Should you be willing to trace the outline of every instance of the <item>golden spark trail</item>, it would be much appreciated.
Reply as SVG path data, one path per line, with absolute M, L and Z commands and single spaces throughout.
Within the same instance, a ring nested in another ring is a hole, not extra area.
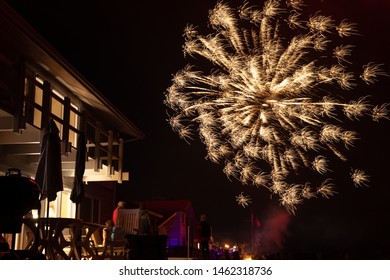
M 203 58 L 210 62 L 209 67 L 188 65 L 174 76 L 172 86 L 167 90 L 165 103 L 172 111 L 170 123 L 174 131 L 187 141 L 192 140 L 197 128 L 201 140 L 206 147 L 207 159 L 225 165 L 223 170 L 229 178 L 235 178 L 244 184 L 268 188 L 290 212 L 294 212 L 298 204 L 307 199 L 320 196 L 328 198 L 337 192 L 331 178 L 330 157 L 346 162 L 349 150 L 359 138 L 358 133 L 349 129 L 347 123 L 369 117 L 374 121 L 388 118 L 388 104 L 371 105 L 368 96 L 357 96 L 353 101 L 351 92 L 358 86 L 367 87 L 378 81 L 380 76 L 387 76 L 380 64 L 369 62 L 361 67 L 363 73 L 355 73 L 352 57 L 354 46 L 342 43 L 345 38 L 358 34 L 356 24 L 343 20 L 339 23 L 332 17 L 318 13 L 305 19 L 302 15 L 303 1 L 290 0 L 285 3 L 279 0 L 268 0 L 260 10 L 247 2 L 237 9 L 231 8 L 227 3 L 220 2 L 209 12 L 210 34 L 202 35 L 190 24 L 185 29 L 185 42 L 183 50 L 186 57 Z M 351 179 L 356 186 L 368 185 L 369 177 L 364 171 L 351 167 Z M 245 208 L 252 199 L 241 192 L 236 198 L 237 202 Z

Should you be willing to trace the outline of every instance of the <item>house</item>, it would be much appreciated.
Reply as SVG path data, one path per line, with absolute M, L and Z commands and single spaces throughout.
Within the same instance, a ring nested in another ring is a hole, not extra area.
M 51 217 L 79 217 L 87 221 L 102 223 L 110 216 L 114 207 L 116 184 L 129 180 L 129 174 L 123 167 L 125 143 L 143 139 L 143 133 L 117 109 L 59 53 L 19 15 L 4 1 L 0 0 L 0 170 L 0 176 L 4 176 L 10 168 L 18 168 L 22 175 L 34 179 L 41 150 L 42 134 L 49 121 L 53 119 L 60 132 L 61 146 L 61 158 L 63 182 L 63 191 L 57 193 L 57 199 L 49 203 Z M 73 185 L 78 137 L 81 132 L 85 135 L 87 144 L 86 148 L 87 158 L 83 180 L 86 184 L 85 198 L 76 214 L 76 205 L 70 201 L 70 195 Z M 41 202 L 41 214 L 45 215 L 47 200 Z

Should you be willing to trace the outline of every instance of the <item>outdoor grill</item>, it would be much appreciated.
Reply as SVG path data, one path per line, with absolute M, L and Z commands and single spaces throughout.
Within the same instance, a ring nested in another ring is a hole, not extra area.
M 35 181 L 29 178 L 22 176 L 20 170 L 13 168 L 8 170 L 8 173 L 4 176 L 0 176 L 0 190 L 1 194 L 0 199 L 0 233 L 17 233 L 21 231 L 21 227 L 24 215 L 28 214 L 33 209 L 38 209 L 39 205 L 39 200 L 40 190 Z

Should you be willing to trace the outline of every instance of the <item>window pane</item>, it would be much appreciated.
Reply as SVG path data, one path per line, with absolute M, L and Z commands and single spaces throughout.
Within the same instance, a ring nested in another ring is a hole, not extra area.
M 51 98 L 51 113 L 56 116 L 62 119 L 63 117 L 63 104 L 56 99 L 55 98 Z
M 69 130 L 69 141 L 73 147 L 76 147 L 77 145 L 77 135 L 73 130 Z
M 34 109 L 33 121 L 33 125 L 39 128 L 41 128 L 41 126 L 42 112 L 40 110 L 36 109 Z
M 77 122 L 78 120 L 78 115 L 72 111 L 70 111 L 70 122 L 69 120 L 70 125 L 74 127 L 74 128 L 78 128 Z
M 36 86 L 35 87 L 35 94 L 34 99 L 35 103 L 41 106 L 42 106 L 43 95 L 43 91 L 40 87 Z

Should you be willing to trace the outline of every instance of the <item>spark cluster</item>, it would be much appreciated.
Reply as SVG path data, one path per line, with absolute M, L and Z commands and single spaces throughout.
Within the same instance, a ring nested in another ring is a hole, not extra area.
M 199 65 L 187 65 L 174 75 L 171 86 L 167 89 L 165 103 L 172 111 L 169 120 L 171 127 L 182 138 L 189 142 L 197 134 L 206 147 L 207 157 L 210 161 L 224 165 L 223 172 L 230 178 L 235 178 L 243 184 L 267 188 L 291 213 L 306 199 L 320 196 L 327 198 L 337 193 L 331 175 L 330 161 L 336 158 L 346 163 L 348 152 L 360 137 L 356 131 L 349 129 L 347 123 L 368 117 L 375 121 L 388 118 L 388 104 L 372 105 L 369 96 L 353 95 L 357 86 L 369 86 L 377 82 L 380 76 L 386 76 L 381 64 L 370 62 L 362 66 L 360 73 L 351 61 L 353 45 L 340 43 L 345 39 L 358 34 L 357 24 L 344 20 L 338 23 L 333 17 L 317 13 L 306 18 L 302 12 L 304 5 L 302 0 L 289 0 L 285 3 L 279 0 L 267 0 L 261 10 L 247 2 L 235 9 L 220 1 L 209 13 L 210 34 L 201 35 L 193 25 L 187 25 L 184 31 L 185 42 L 183 49 L 185 56 L 196 58 Z M 351 179 L 356 186 L 366 185 L 370 178 L 363 170 L 351 168 Z M 240 205 L 247 206 L 251 199 L 242 193 L 235 198 Z M 306 177 L 308 170 L 311 175 Z

